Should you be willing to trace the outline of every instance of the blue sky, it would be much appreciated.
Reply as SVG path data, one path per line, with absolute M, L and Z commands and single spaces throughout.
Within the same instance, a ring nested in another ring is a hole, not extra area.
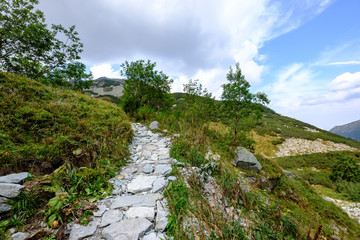
M 307 122 L 321 128 L 326 129 L 360 119 L 360 13 L 360 0 L 222 0 L 174 0 L 170 1 L 154 0 L 150 2 L 145 0 L 130 1 L 122 0 L 80 0 L 74 1 L 68 0 L 56 1 L 40 0 L 40 9 L 44 11 L 49 23 L 58 23 L 68 26 L 75 25 L 84 44 L 82 60 L 92 72 L 95 78 L 100 76 L 119 77 L 119 65 L 126 60 L 149 59 L 158 63 L 158 68 L 174 79 L 173 92 L 181 91 L 185 83 L 190 79 L 197 79 L 219 99 L 222 91 L 221 85 L 226 82 L 226 74 L 229 68 L 239 62 L 243 73 L 251 84 L 253 91 L 263 91 L 268 94 L 271 101 L 270 107 L 279 113 Z

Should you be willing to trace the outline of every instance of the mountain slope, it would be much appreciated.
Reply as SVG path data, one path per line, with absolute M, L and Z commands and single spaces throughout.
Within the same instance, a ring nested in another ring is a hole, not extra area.
M 336 126 L 331 129 L 330 132 L 352 139 L 354 139 L 360 141 L 360 120 L 339 126 Z

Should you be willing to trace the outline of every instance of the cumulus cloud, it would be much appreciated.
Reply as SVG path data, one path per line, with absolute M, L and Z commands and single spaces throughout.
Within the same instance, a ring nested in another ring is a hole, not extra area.
M 115 70 L 110 64 L 99 64 L 101 65 L 96 65 L 91 67 L 90 70 L 95 80 L 96 79 L 100 77 L 118 78 L 121 78 L 120 72 L 119 70 Z
M 347 72 L 338 76 L 328 84 L 328 89 L 334 91 L 343 90 L 347 90 L 347 89 L 351 90 L 355 88 L 359 88 L 360 86 L 360 72 L 353 73 Z
M 75 24 L 84 44 L 83 61 L 89 65 L 100 65 L 104 63 L 119 64 L 126 60 L 149 59 L 158 62 L 158 66 L 167 74 L 177 79 L 176 83 L 180 83 L 184 78 L 207 77 L 199 80 L 209 89 L 218 92 L 225 76 L 219 76 L 219 72 L 226 72 L 229 66 L 239 62 L 248 81 L 254 84 L 261 82 L 261 76 L 264 70 L 262 59 L 266 57 L 259 54 L 259 50 L 265 41 L 269 40 L 293 29 L 315 16 L 329 5 L 333 1 L 325 0 L 301 1 L 291 0 L 291 3 L 267 0 L 226 0 L 222 1 L 212 0 L 175 0 L 171 1 L 157 0 L 150 1 L 142 0 L 135 1 L 117 0 L 79 0 L 75 1 L 69 0 L 56 1 L 40 0 L 40 8 L 45 12 L 47 20 L 52 23 L 60 23 L 66 26 Z M 114 74 L 107 68 L 106 73 Z M 180 89 L 175 84 L 173 89 Z

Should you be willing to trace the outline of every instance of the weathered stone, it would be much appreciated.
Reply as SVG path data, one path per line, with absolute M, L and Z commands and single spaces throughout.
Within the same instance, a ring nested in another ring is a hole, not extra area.
M 123 214 L 122 211 L 118 210 L 110 210 L 108 211 L 107 211 L 103 214 L 100 226 L 103 227 L 113 223 L 118 222 L 123 218 Z
M 28 233 L 18 232 L 14 234 L 13 233 L 12 238 L 14 240 L 25 240 L 29 235 Z
M 154 174 L 156 175 L 160 175 L 160 174 L 165 176 L 169 175 L 169 174 L 172 170 L 172 168 L 170 164 L 160 164 L 155 167 L 155 171 Z
M 167 225 L 168 221 L 167 217 L 168 213 L 168 211 L 164 202 L 165 201 L 157 201 L 157 213 L 155 227 L 156 230 L 162 232 L 164 231 Z
M 157 178 L 153 183 L 153 187 L 152 192 L 154 192 L 155 193 L 164 189 L 166 185 L 166 182 L 164 177 L 160 177 L 162 178 Z
M 5 203 L 9 200 L 7 198 L 1 197 L 0 198 L 0 203 Z
M 156 193 L 154 194 L 137 195 L 123 196 L 117 197 L 114 202 L 111 206 L 111 209 L 115 209 L 124 207 L 137 206 L 143 206 L 154 207 L 156 204 L 156 200 L 163 198 L 161 194 Z
M 143 171 L 144 173 L 149 174 L 153 172 L 154 170 L 153 166 L 150 164 L 146 164 L 145 166 L 144 164 Z
M 131 193 L 136 193 L 148 191 L 152 189 L 152 185 L 156 178 L 156 176 L 151 176 L 141 175 L 137 175 L 127 186 L 127 191 Z
M 155 130 L 159 128 L 159 122 L 158 121 L 154 121 L 150 123 L 149 127 L 151 130 Z
M 131 208 L 127 210 L 126 215 L 127 218 L 145 218 L 149 220 L 149 221 L 153 221 L 154 220 L 155 212 L 154 207 L 131 207 Z
M 80 240 L 86 237 L 88 237 L 92 235 L 96 232 L 98 224 L 98 222 L 92 221 L 94 222 L 90 222 L 88 226 L 84 226 L 77 224 L 74 225 L 70 233 L 69 240 Z
M 244 148 L 242 147 L 238 147 L 236 152 L 236 156 L 234 160 L 234 165 L 240 168 L 251 169 L 249 170 L 259 171 L 263 168 L 262 167 L 259 161 L 255 158 L 253 154 L 248 151 Z
M 0 214 L 3 213 L 7 212 L 11 210 L 11 206 L 5 203 L 0 203 Z
M 107 227 L 103 229 L 102 234 L 107 240 L 121 240 L 126 239 L 133 240 L 137 240 L 141 237 L 152 227 L 152 223 L 148 220 L 144 218 L 135 218 L 133 219 L 126 219 L 116 223 L 114 223 Z
M 288 176 L 289 178 L 293 178 L 293 179 L 297 178 L 296 175 L 295 175 L 292 173 L 286 170 L 282 170 L 284 174 Z
M 10 174 L 5 176 L 1 176 L 0 179 L 0 183 L 12 183 L 16 184 L 21 182 L 29 176 L 29 173 L 27 172 L 21 172 L 23 173 L 18 173 Z
M 151 232 L 150 234 L 144 236 L 142 240 L 157 240 L 160 238 L 157 238 L 157 236 L 155 232 Z
M 18 184 L 6 183 L 0 183 L 0 196 L 2 196 L 8 198 L 13 198 L 17 196 L 24 187 L 24 186 Z
M 177 178 L 174 176 L 170 176 L 166 179 L 168 179 L 168 181 L 176 181 Z

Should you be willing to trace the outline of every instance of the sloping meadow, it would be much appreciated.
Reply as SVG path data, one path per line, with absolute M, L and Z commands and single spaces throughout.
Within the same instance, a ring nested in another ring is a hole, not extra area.
M 15 171 L 30 171 L 36 174 L 45 174 L 50 173 L 65 162 L 68 162 L 75 166 L 88 166 L 96 163 L 97 159 L 108 157 L 123 159 L 127 154 L 127 144 L 132 137 L 131 127 L 128 119 L 122 110 L 109 102 L 94 99 L 87 95 L 73 91 L 45 86 L 38 82 L 15 75 L 0 72 L 0 175 Z

